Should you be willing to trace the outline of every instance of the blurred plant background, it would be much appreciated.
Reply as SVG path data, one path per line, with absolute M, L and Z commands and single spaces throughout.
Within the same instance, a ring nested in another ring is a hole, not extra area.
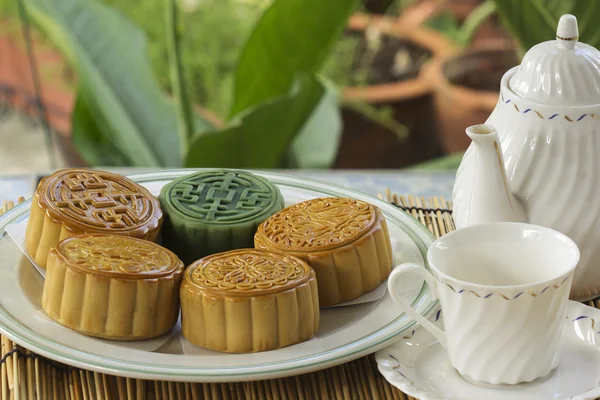
M 463 128 L 485 120 L 496 104 L 501 76 L 518 63 L 526 50 L 538 42 L 554 39 L 557 20 L 564 13 L 574 13 L 579 19 L 580 40 L 595 46 L 600 45 L 600 2 L 593 0 L 328 0 L 326 5 L 320 0 L 155 0 L 139 2 L 107 0 L 0 0 L 0 110 L 16 110 L 42 126 L 46 139 L 40 142 L 47 163 L 65 165 L 169 167 L 194 166 L 265 168 L 378 168 L 455 169 L 469 143 Z M 24 154 L 21 162 L 33 165 Z
M 196 104 L 201 104 L 216 115 L 225 116 L 230 108 L 232 101 L 233 74 L 243 45 L 260 15 L 271 2 L 267 0 L 183 0 L 179 3 L 181 8 L 181 24 L 184 32 L 181 39 L 182 59 L 185 69 L 185 79 L 190 88 L 189 92 L 192 101 Z M 145 34 L 147 41 L 148 55 L 160 87 L 168 92 L 172 92 L 169 68 L 167 37 L 167 27 L 165 21 L 165 2 L 161 0 L 138 2 L 129 2 L 117 0 L 102 0 L 101 3 L 113 7 L 137 25 Z

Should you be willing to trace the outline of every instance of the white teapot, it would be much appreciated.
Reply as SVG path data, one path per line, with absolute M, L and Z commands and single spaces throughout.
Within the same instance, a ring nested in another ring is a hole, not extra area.
M 600 52 L 594 47 L 578 42 L 577 19 L 572 15 L 562 15 L 558 25 L 556 39 L 538 44 L 528 51 L 520 65 L 507 71 L 502 79 L 498 104 L 484 125 L 469 127 L 466 133 L 473 139 L 458 170 L 453 193 L 454 217 L 457 228 L 486 222 L 505 221 L 522 221 L 549 227 L 566 234 L 576 242 L 581 252 L 581 258 L 572 283 L 571 298 L 583 301 L 600 295 Z

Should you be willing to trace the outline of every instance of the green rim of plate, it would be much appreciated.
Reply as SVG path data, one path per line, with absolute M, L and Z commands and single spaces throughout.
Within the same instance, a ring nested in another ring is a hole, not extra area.
M 13 317 L 4 307 L 0 306 L 0 314 L 37 340 L 31 340 L 4 326 L 0 326 L 2 332 L 23 346 L 40 353 L 44 352 L 47 357 L 69 364 L 76 364 L 109 371 L 131 373 L 150 376 L 155 375 L 177 377 L 219 376 L 225 378 L 229 377 L 258 375 L 310 368 L 323 364 L 331 364 L 340 359 L 346 359 L 358 353 L 364 353 L 370 349 L 376 348 L 398 335 L 402 335 L 415 326 L 416 322 L 412 320 L 375 342 L 362 346 L 357 344 L 380 332 L 398 323 L 406 314 L 401 314 L 391 322 L 371 333 L 354 341 L 317 354 L 263 364 L 257 366 L 247 365 L 210 368 L 190 366 L 180 366 L 175 368 L 171 365 L 146 364 L 133 361 L 125 361 L 79 350 L 51 340 L 39 335 Z M 419 249 L 426 269 L 430 270 L 426 255 L 428 247 L 435 239 L 432 233 L 422 224 L 410 215 L 381 200 L 359 191 L 326 182 L 308 178 L 270 172 L 246 170 L 265 177 L 276 184 L 337 196 L 345 195 L 339 191 L 365 197 L 381 209 L 385 217 L 392 220 L 406 233 Z M 188 174 L 202 169 L 181 169 L 131 175 L 127 177 L 138 183 L 144 183 L 174 179 L 184 174 Z M 6 235 L 6 226 L 20 221 L 28 215 L 25 209 L 31 202 L 31 198 L 0 217 L 0 240 Z M 420 305 L 430 291 L 424 283 L 421 290 L 411 305 Z M 438 300 L 432 300 L 424 308 L 421 315 L 428 316 L 438 307 Z M 320 358 L 334 352 L 342 353 L 324 360 L 306 364 L 306 361 L 315 358 Z M 61 352 L 48 347 L 45 343 L 50 343 L 54 346 L 70 350 Z M 72 353 L 86 354 L 87 358 L 76 357 Z M 410 226 L 400 219 L 405 218 L 412 222 Z M 302 362 L 302 364 L 285 367 L 286 364 Z M 357 347 L 351 351 L 343 352 L 345 348 Z M 258 367 L 260 371 L 247 371 Z M 415 231 L 420 231 L 425 240 Z M 168 368 L 172 371 L 163 371 Z

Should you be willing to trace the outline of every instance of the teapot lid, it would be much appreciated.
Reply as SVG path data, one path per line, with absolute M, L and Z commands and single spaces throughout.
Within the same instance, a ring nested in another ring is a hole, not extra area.
M 556 40 L 546 41 L 533 46 L 525 55 L 521 64 L 510 79 L 508 85 L 510 90 L 522 98 L 546 105 L 579 106 L 600 104 L 600 52 L 592 46 L 578 42 L 578 28 L 576 16 L 566 14 L 560 17 L 557 29 Z

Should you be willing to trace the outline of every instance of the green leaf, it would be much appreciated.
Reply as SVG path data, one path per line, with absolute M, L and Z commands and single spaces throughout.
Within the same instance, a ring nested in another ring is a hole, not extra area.
M 444 35 L 448 38 L 455 42 L 458 42 L 460 33 L 460 27 L 458 19 L 448 10 L 439 12 L 424 22 L 425 26 L 434 30 Z
M 181 156 L 184 157 L 187 153 L 188 144 L 194 133 L 194 122 L 191 103 L 184 77 L 184 69 L 181 57 L 181 48 L 182 32 L 181 21 L 179 15 L 179 7 L 176 0 L 166 0 L 167 16 L 167 31 L 169 59 L 171 83 L 175 100 L 175 107 L 177 112 L 178 118 L 179 147 Z
M 504 23 L 520 43 L 523 49 L 527 50 L 541 42 L 555 39 L 558 20 L 562 14 L 572 14 L 577 17 L 579 26 L 580 40 L 595 47 L 600 47 L 600 25 L 597 21 L 600 14 L 600 1 L 593 0 L 495 0 L 497 10 Z
M 288 93 L 296 76 L 315 74 L 321 67 L 332 47 L 345 27 L 348 18 L 358 5 L 358 0 L 276 0 L 265 12 L 247 41 L 240 58 L 235 77 L 233 105 L 229 115 L 234 116 L 246 109 L 278 96 Z
M 300 131 L 293 140 L 291 144 L 291 156 L 294 161 L 294 168 L 329 168 L 334 161 L 337 154 L 342 128 L 342 124 L 338 99 L 339 95 L 335 86 L 329 82 L 324 82 L 324 86 L 326 90 L 320 101 Z
M 471 42 L 473 36 L 484 21 L 485 22 L 496 10 L 495 2 L 491 0 L 486 0 L 472 10 L 463 24 L 458 33 L 456 40 L 460 45 L 465 46 Z
M 72 140 L 83 158 L 89 165 L 100 166 L 119 166 L 131 164 L 128 159 L 110 142 L 105 137 L 96 123 L 96 120 L 80 94 L 78 94 L 72 114 Z
M 294 85 L 290 93 L 248 111 L 241 116 L 238 122 L 218 132 L 207 132 L 197 136 L 191 143 L 189 152 L 185 163 L 186 167 L 260 168 L 275 168 L 281 164 L 283 156 L 295 135 L 300 131 L 319 102 L 325 91 L 324 87 L 315 78 L 307 78 Z
M 177 133 L 177 120 L 172 104 L 159 89 L 153 75 L 147 58 L 145 38 L 139 30 L 116 11 L 93 0 L 29 0 L 26 6 L 36 22 L 70 59 L 76 68 L 84 102 L 95 120 L 98 132 L 102 136 L 123 154 L 133 166 L 159 166 L 176 167 L 182 164 Z M 163 23 L 161 18 L 156 23 Z

